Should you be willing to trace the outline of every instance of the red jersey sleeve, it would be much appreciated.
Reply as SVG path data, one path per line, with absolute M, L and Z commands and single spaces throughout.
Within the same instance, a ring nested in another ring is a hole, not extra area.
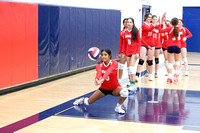
M 127 46 L 125 37 L 124 37 L 123 42 L 123 46 L 122 50 L 124 55 L 126 55 L 126 46 Z M 125 32 L 124 35 L 125 36 Z
M 166 24 L 166 27 L 171 27 L 170 24 Z
M 170 32 L 172 28 L 173 27 L 168 27 L 164 29 L 161 29 L 160 27 L 159 32 L 161 33 Z
M 185 37 L 187 38 L 191 38 L 192 37 L 192 33 L 185 27 L 184 27 L 186 31 L 186 34 L 189 34 Z
M 141 43 L 141 39 L 139 30 L 138 29 L 137 39 L 138 43 L 137 48 L 137 53 L 139 54 L 140 53 Z
M 146 25 L 147 24 L 142 24 L 142 30 L 151 31 L 155 28 L 151 23 L 150 26 Z
M 96 67 L 96 79 L 100 79 L 100 78 L 102 75 L 102 71 L 99 63 Z
M 122 52 L 123 40 L 124 40 L 123 37 L 123 31 L 121 31 L 119 35 L 120 42 L 119 46 L 119 50 L 118 54 L 120 54 Z
M 105 82 L 106 79 L 110 74 L 112 72 L 116 69 L 118 68 L 118 64 L 115 60 L 113 63 L 112 61 L 112 64 L 105 73 L 102 78 L 102 80 L 103 78 Z

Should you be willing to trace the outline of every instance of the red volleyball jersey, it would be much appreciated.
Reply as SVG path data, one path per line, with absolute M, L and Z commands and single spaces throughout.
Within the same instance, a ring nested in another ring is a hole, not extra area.
M 160 38 L 160 34 L 158 29 L 154 28 L 152 32 L 153 32 L 153 36 L 155 47 L 156 48 L 160 48 L 161 46 Z
M 139 30 L 137 30 L 138 32 L 137 36 L 135 40 L 133 39 L 131 39 L 131 31 L 127 30 L 125 31 L 124 32 L 124 40 L 123 44 L 124 54 L 127 55 L 132 55 L 138 53 L 138 54 L 140 53 L 141 41 Z
M 168 32 L 163 33 L 164 35 L 163 37 L 161 34 L 161 38 L 162 48 L 163 48 L 167 49 L 169 37 L 168 36 Z M 166 27 L 171 27 L 171 25 L 169 24 L 167 24 Z M 161 24 L 161 28 L 163 28 L 163 24 Z
M 185 27 L 181 27 L 179 32 L 181 39 L 180 43 L 181 41 L 181 47 L 186 47 L 186 41 L 183 41 L 184 36 L 185 37 L 188 38 L 192 37 L 192 33 Z M 187 36 L 185 35 L 188 34 Z
M 152 31 L 155 27 L 151 24 L 147 24 L 145 21 L 142 25 L 142 41 L 141 39 L 142 43 L 141 45 L 143 46 L 147 46 L 145 47 L 152 46 L 150 47 L 155 46 L 153 38 L 153 34 Z
M 163 48 L 167 49 L 168 43 L 168 38 L 169 40 L 168 33 L 169 32 L 165 32 L 164 34 L 163 32 L 164 36 L 161 36 L 161 41 L 162 39 L 161 43 L 162 41 L 162 48 Z
M 159 31 L 160 33 L 164 33 L 167 32 L 168 34 L 169 39 L 168 42 L 168 46 L 167 47 L 173 46 L 177 46 L 177 47 L 181 48 L 180 39 L 180 35 L 179 33 L 179 37 L 175 38 L 173 35 L 174 27 L 168 27 L 164 29 L 160 29 Z M 179 30 L 178 26 L 177 29 Z
M 124 30 L 120 31 L 119 38 L 120 39 L 119 50 L 118 54 L 120 54 L 122 52 L 123 54 L 123 45 L 124 35 L 124 31 L 126 31 L 126 29 L 122 29 Z
M 102 89 L 109 90 L 113 90 L 121 85 L 119 84 L 117 76 L 118 68 L 118 63 L 116 61 L 112 60 L 110 60 L 110 61 L 107 66 L 106 64 L 105 66 L 104 62 L 102 62 L 96 66 L 96 72 L 97 70 L 96 77 L 97 79 L 101 79 L 100 78 L 104 79 L 104 81 L 101 85 L 100 88 Z

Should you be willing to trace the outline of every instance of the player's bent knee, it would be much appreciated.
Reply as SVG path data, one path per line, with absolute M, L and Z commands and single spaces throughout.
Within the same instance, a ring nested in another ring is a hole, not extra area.
M 136 72 L 135 66 L 129 66 L 128 69 L 129 67 L 128 72 L 128 74 L 135 74 Z
M 128 91 L 126 88 L 123 88 L 120 92 L 120 96 L 123 97 L 128 97 L 129 92 Z
M 155 64 L 159 64 L 159 58 L 155 58 Z
M 147 62 L 149 66 L 152 66 L 153 64 L 153 60 L 148 60 L 148 62 Z
M 118 69 L 123 70 L 125 64 L 121 64 L 120 62 L 119 67 L 120 68 Z
M 139 63 L 137 64 L 143 65 L 144 64 L 144 60 L 143 59 L 139 59 Z

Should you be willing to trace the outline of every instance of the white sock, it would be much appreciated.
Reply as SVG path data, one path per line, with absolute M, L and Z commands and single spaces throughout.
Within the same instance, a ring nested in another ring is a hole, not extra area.
M 117 107 L 120 107 L 122 105 L 118 103 L 117 102 Z
M 173 71 L 176 72 L 174 73 L 178 75 L 178 70 Z
M 84 104 L 87 105 L 89 105 L 88 100 L 89 98 L 86 97 L 84 100 Z
M 172 79 L 173 77 L 173 73 L 169 73 L 168 76 L 168 78 Z

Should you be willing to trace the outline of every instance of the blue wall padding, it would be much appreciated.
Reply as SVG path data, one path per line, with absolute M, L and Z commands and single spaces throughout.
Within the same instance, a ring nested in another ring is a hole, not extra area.
M 60 54 L 59 58 L 60 62 L 59 67 L 60 72 L 64 72 L 70 70 L 70 44 L 69 46 L 70 42 L 70 37 L 71 33 L 69 31 L 71 26 L 70 25 L 70 18 L 69 20 L 70 12 L 70 8 L 60 8 L 60 16 L 63 16 L 59 18 L 61 24 L 60 27 L 60 38 L 61 38 L 59 43 L 60 47 Z
M 200 7 L 183 7 L 183 15 L 184 25 L 192 34 L 193 35 L 192 38 L 188 38 L 186 42 L 187 44 L 187 48 L 188 52 L 200 52 L 200 47 L 199 43 L 200 33 L 199 35 L 200 27 Z
M 49 48 L 50 52 L 49 55 L 50 59 L 49 62 L 50 60 L 49 64 L 50 62 L 49 69 L 49 74 L 51 75 L 58 74 L 59 72 L 59 52 L 60 54 L 59 45 L 59 41 L 60 39 L 59 34 L 60 32 L 59 23 L 60 25 L 59 20 L 59 7 L 52 7 L 54 6 L 50 7 L 50 39 Z
M 49 60 L 50 56 L 49 57 L 50 53 L 49 47 L 50 39 L 50 7 L 48 6 L 39 6 L 38 9 L 39 18 L 38 19 L 39 22 L 38 23 L 38 56 L 38 76 L 39 78 L 47 76 L 49 76 L 49 72 L 50 58 Z
M 97 9 L 81 8 L 69 7 L 57 6 L 39 5 L 39 38 L 38 42 L 39 48 L 39 78 L 60 73 L 79 68 L 92 65 L 98 63 L 89 60 L 87 56 L 87 52 L 89 48 L 95 46 L 100 49 L 105 48 L 110 48 L 112 51 L 112 55 L 114 59 L 116 59 L 119 46 L 119 34 L 121 27 L 121 12 L 117 10 L 109 10 Z

